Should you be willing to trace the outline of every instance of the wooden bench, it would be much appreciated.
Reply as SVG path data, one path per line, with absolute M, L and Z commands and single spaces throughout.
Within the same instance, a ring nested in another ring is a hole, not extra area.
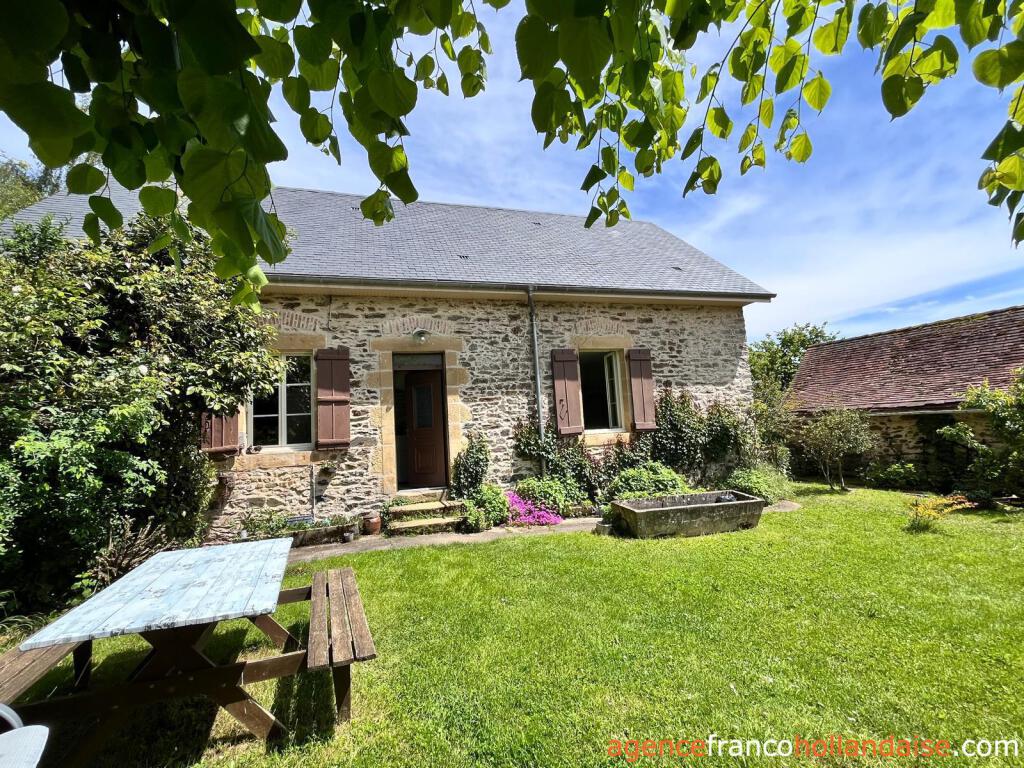
M 331 668 L 338 718 L 344 721 L 351 718 L 351 664 L 375 659 L 376 653 L 352 568 L 314 573 L 310 596 L 310 619 L 307 652 L 307 667 L 310 671 Z
M 21 695 L 56 666 L 69 654 L 74 654 L 74 677 L 76 689 L 82 689 L 88 685 L 91 668 L 91 641 L 81 643 L 68 643 L 34 650 L 22 651 L 15 647 L 0 657 L 0 703 L 10 705 Z

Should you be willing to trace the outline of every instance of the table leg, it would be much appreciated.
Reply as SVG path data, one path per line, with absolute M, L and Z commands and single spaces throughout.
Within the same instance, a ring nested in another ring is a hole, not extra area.
M 74 685 L 74 690 L 79 691 L 87 689 L 90 681 L 92 666 L 92 640 L 80 643 L 73 651 Z
M 143 637 L 155 648 L 156 656 L 151 665 L 167 666 L 181 673 L 185 673 L 216 668 L 215 664 L 201 651 L 200 647 L 212 630 L 212 625 L 197 633 L 196 628 L 183 628 L 192 631 L 174 630 L 164 630 L 142 633 Z M 249 731 L 260 738 L 267 739 L 281 738 L 288 733 L 286 727 L 261 705 L 240 685 L 220 685 L 202 689 L 200 693 L 211 699 L 227 711 Z
M 339 721 L 346 722 L 350 720 L 351 714 L 351 665 L 336 667 L 332 668 L 332 674 L 337 710 L 337 714 Z
M 248 618 L 250 622 L 259 629 L 269 638 L 273 641 L 278 649 L 286 652 L 294 650 L 301 647 L 299 641 L 283 626 L 270 615 L 261 615 Z

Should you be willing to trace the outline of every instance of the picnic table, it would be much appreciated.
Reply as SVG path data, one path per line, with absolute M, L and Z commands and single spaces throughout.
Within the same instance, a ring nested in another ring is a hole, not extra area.
M 208 697 L 261 739 L 279 738 L 286 733 L 286 727 L 243 688 L 246 684 L 289 676 L 308 670 L 331 669 L 338 715 L 343 721 L 350 716 L 351 664 L 375 658 L 376 652 L 351 568 L 315 573 L 310 586 L 281 590 L 291 539 L 286 538 L 162 552 L 53 622 L 0 659 L 0 702 L 10 703 L 26 723 L 47 723 L 65 718 L 96 717 L 99 723 L 78 747 L 70 764 L 86 764 L 107 739 L 142 705 L 174 698 L 200 695 Z M 281 653 L 268 658 L 222 664 L 214 663 L 202 650 L 219 621 L 245 618 L 272 640 Z M 138 633 L 152 648 L 125 682 L 101 688 L 90 686 L 93 640 Z M 74 693 L 20 704 L 14 701 L 70 653 L 74 660 Z M 310 602 L 310 627 L 306 646 L 271 616 L 280 604 Z

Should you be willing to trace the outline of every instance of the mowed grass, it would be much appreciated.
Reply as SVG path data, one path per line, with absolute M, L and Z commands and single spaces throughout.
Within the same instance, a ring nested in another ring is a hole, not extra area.
M 838 495 L 818 486 L 802 485 L 797 512 L 766 514 L 756 530 L 694 539 L 635 541 L 580 534 L 516 537 L 493 543 L 368 553 L 291 568 L 287 585 L 308 583 L 312 570 L 353 565 L 380 657 L 355 667 L 352 723 L 334 726 L 326 674 L 252 686 L 254 694 L 295 730 L 291 742 L 272 750 L 244 735 L 228 716 L 198 702 L 144 709 L 103 756 L 107 765 L 300 766 L 597 766 L 626 763 L 606 755 L 608 739 L 757 738 L 844 734 L 850 737 L 921 736 L 947 739 L 1024 737 L 1024 514 L 958 515 L 945 520 L 936 534 L 905 533 L 906 495 L 860 490 Z M 253 628 L 238 622 L 223 625 L 210 651 L 220 655 L 269 653 L 272 649 Z M 109 662 L 97 674 L 113 676 L 136 662 L 140 642 L 123 639 L 97 645 Z M 288 605 L 278 615 L 282 622 L 304 632 L 304 609 Z M 795 760 L 722 758 L 709 764 L 793 765 Z M 986 765 L 1021 765 L 1023 757 L 974 761 Z M 963 765 L 963 761 L 930 759 L 918 764 Z M 683 763 L 678 758 L 640 759 L 642 763 Z

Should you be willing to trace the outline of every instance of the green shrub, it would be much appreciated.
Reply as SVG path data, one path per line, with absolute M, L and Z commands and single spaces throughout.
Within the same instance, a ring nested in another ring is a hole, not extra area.
M 491 458 L 490 450 L 484 437 L 477 433 L 469 434 L 467 445 L 455 458 L 452 477 L 452 492 L 456 497 L 467 499 L 472 497 L 485 481 Z
M 597 500 L 608 478 L 604 465 L 590 454 L 579 438 L 575 437 L 560 438 L 554 425 L 550 421 L 542 439 L 535 424 L 521 422 L 516 425 L 513 435 L 514 447 L 517 456 L 535 463 L 538 469 L 543 465 L 546 469 L 546 476 L 559 478 L 580 488 L 590 500 Z
M 771 467 L 766 466 L 750 468 L 739 468 L 733 471 L 725 481 L 725 485 L 728 489 L 737 491 L 764 499 L 768 504 L 773 504 L 789 495 L 791 491 L 791 485 L 789 480 L 784 474 Z
M 208 408 L 231 412 L 253 395 L 272 391 L 280 366 L 271 352 L 274 330 L 248 307 L 230 301 L 239 279 L 219 280 L 213 272 L 217 258 L 199 232 L 173 243 L 176 253 L 149 247 L 163 227 L 142 216 L 121 230 L 104 236 L 99 244 L 65 241 L 61 230 L 48 221 L 32 226 L 18 225 L 0 244 L 0 442 L 0 583 L 14 591 L 20 610 L 45 609 L 68 597 L 78 576 L 86 572 L 127 519 L 134 531 L 151 521 L 179 546 L 200 536 L 213 488 L 210 462 L 199 449 L 199 413 Z
M 609 500 L 632 498 L 647 498 L 688 493 L 692 490 L 678 473 L 658 462 L 649 462 L 639 466 L 627 469 L 618 474 L 608 486 L 605 496 Z
M 490 529 L 494 524 L 483 507 L 479 506 L 469 499 L 462 499 L 465 520 L 463 525 L 468 532 L 479 532 Z
M 564 517 L 570 514 L 570 507 L 584 504 L 588 499 L 580 488 L 571 481 L 555 477 L 532 477 L 520 481 L 516 487 L 516 493 L 521 497 L 550 510 Z
M 920 474 L 915 464 L 911 462 L 896 462 L 888 463 L 877 461 L 870 462 L 864 472 L 864 479 L 867 485 L 875 488 L 901 490 L 914 490 L 921 486 Z
M 508 500 L 503 489 L 495 484 L 484 484 L 477 491 L 472 500 L 485 516 L 491 525 L 502 525 L 508 521 L 510 510 Z

